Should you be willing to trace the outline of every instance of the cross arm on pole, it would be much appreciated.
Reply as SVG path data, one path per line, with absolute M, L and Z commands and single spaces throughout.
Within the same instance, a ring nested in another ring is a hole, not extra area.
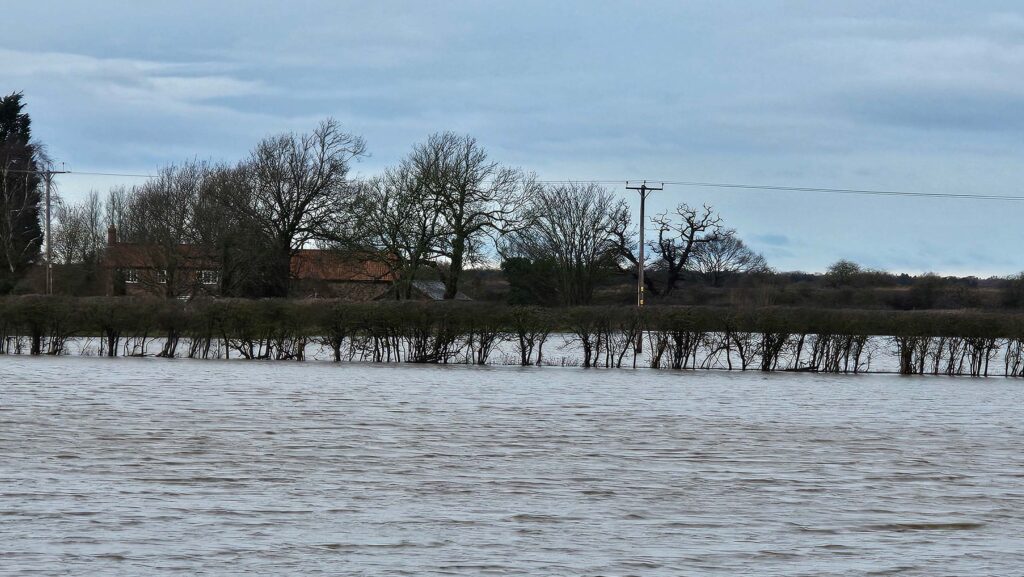
M 657 186 L 650 186 L 645 179 L 639 186 L 631 185 L 629 181 L 626 182 L 626 189 L 639 191 L 640 197 L 639 240 L 637 266 L 637 303 L 638 311 L 645 305 L 645 256 L 644 252 L 645 240 L 645 204 L 647 196 L 653 191 L 659 190 L 663 190 L 664 182 Z M 634 351 L 638 354 L 642 352 L 642 328 L 636 339 Z

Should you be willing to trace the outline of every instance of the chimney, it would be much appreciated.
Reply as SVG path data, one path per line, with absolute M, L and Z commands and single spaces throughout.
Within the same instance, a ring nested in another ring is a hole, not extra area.
M 107 244 L 112 245 L 117 244 L 118 240 L 117 239 L 117 229 L 113 224 L 108 227 L 107 234 Z

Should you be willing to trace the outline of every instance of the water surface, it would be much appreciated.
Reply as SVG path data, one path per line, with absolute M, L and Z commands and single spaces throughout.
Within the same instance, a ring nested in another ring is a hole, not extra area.
M 918 377 L 562 369 L 392 366 L 131 359 L 0 357 L 0 574 L 266 575 L 882 575 L 1011 575 L 1024 573 L 1024 390 L 1018 380 Z

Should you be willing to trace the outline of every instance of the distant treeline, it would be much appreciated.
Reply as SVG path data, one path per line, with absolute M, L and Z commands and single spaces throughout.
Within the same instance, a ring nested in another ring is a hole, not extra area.
M 704 274 L 689 272 L 683 276 L 680 289 L 665 297 L 651 297 L 650 303 L 707 306 L 727 306 L 885 309 L 896 310 L 1024 309 L 1024 275 L 985 278 L 946 276 L 929 273 L 917 275 L 899 274 L 870 270 L 862 270 L 845 278 L 831 273 L 779 272 L 775 271 L 741 272 L 720 276 L 718 282 Z M 635 288 L 624 280 L 605 284 L 599 289 L 595 302 L 630 302 Z M 494 282 L 494 294 L 500 293 L 500 283 Z M 648 273 L 657 278 L 657 270 Z
M 568 306 L 592 304 L 596 287 L 611 278 L 639 278 L 639 224 L 622 192 L 585 182 L 541 182 L 533 173 L 495 161 L 474 137 L 443 131 L 429 136 L 395 164 L 368 178 L 351 178 L 350 167 L 367 153 L 362 137 L 344 131 L 338 122 L 327 118 L 312 133 L 270 135 L 256 144 L 248 156 L 234 163 L 189 161 L 164 167 L 153 177 L 129 188 L 117 187 L 104 196 L 95 191 L 77 203 L 57 202 L 52 243 L 55 263 L 60 266 L 55 291 L 76 296 L 108 294 L 108 240 L 132 245 L 140 263 L 116 266 L 149 268 L 160 272 L 147 291 L 170 298 L 203 294 L 251 298 L 302 296 L 290 265 L 300 250 L 316 247 L 374 262 L 394 284 L 392 292 L 398 299 L 412 299 L 415 280 L 441 281 L 444 299 L 454 300 L 475 270 L 487 263 L 500 263 L 506 280 L 505 301 Z M 717 285 L 733 274 L 768 270 L 766 259 L 745 244 L 710 206 L 692 207 L 684 203 L 646 218 L 645 268 L 652 271 L 645 288 L 653 296 L 670 296 L 683 282 L 684 274 L 702 274 Z M 0 294 L 39 293 L 39 283 L 27 267 L 19 277 L 0 285 Z M 216 288 L 192 274 L 195 268 L 216 272 Z
M 641 312 L 632 307 L 593 307 L 540 308 L 464 302 L 413 302 L 353 303 L 327 300 L 229 299 L 184 301 L 152 298 L 23 296 L 0 298 L 0 354 L 65 354 L 71 338 L 98 338 L 100 355 L 148 355 L 154 341 L 161 346 L 156 356 L 197 358 L 238 357 L 249 359 L 303 360 L 309 345 L 320 345 L 338 361 L 488 364 L 495 350 L 513 351 L 518 365 L 545 364 L 545 345 L 552 334 L 567 334 L 580 354 L 579 364 L 586 367 L 635 366 L 634 348 L 639 338 L 646 352 L 638 361 L 656 368 L 695 369 L 704 368 L 859 372 L 865 368 L 868 339 L 884 337 L 899 360 L 900 373 L 989 375 L 990 362 L 998 358 L 1008 376 L 1024 375 L 1024 314 L 973 312 L 830 310 L 790 308 L 648 307 Z

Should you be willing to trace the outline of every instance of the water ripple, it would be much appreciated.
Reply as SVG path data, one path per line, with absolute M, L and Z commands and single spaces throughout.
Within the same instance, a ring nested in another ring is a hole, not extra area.
M 124 359 L 0 357 L 0 575 L 386 574 L 397 575 L 1012 575 L 1024 565 L 1024 390 L 1006 381 L 790 374 L 690 373 L 533 368 L 422 367 Z

